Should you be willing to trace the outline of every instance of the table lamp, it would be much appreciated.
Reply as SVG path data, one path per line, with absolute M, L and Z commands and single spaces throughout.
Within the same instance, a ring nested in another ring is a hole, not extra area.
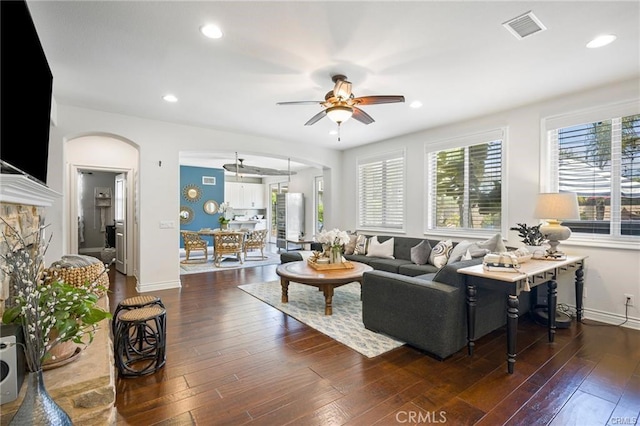
M 563 255 L 557 248 L 560 242 L 569 238 L 571 234 L 571 230 L 567 227 L 561 224 L 561 220 L 574 219 L 580 219 L 576 193 L 566 192 L 562 193 L 540 193 L 538 196 L 535 211 L 533 216 L 540 219 L 544 219 L 548 222 L 540 227 L 540 231 L 547 239 L 550 246 L 548 254 L 552 256 Z

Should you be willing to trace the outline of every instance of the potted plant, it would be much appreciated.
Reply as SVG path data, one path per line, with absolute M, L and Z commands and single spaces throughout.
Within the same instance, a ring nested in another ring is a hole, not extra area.
M 510 230 L 518 231 L 518 234 L 522 241 L 529 250 L 529 251 L 533 253 L 537 250 L 541 250 L 541 247 L 546 241 L 545 235 L 540 231 L 541 224 L 530 226 L 526 224 L 521 223 L 517 223 L 515 227 L 511 227 Z
M 8 235 L 3 230 L 2 237 L 7 249 L 0 254 L 2 271 L 11 279 L 16 291 L 14 299 L 15 305 L 8 307 L 3 314 L 3 322 L 22 324 L 25 341 L 23 345 L 26 359 L 30 372 L 27 378 L 27 390 L 23 402 L 11 421 L 16 424 L 32 424 L 36 418 L 47 424 L 72 425 L 71 421 L 67 413 L 51 398 L 46 389 L 42 372 L 44 361 L 49 358 L 51 349 L 66 341 L 83 342 L 83 338 L 88 336 L 90 342 L 93 338 L 98 323 L 105 318 L 110 318 L 111 314 L 96 305 L 98 298 L 94 292 L 97 286 L 96 280 L 87 287 L 71 286 L 58 279 L 47 281 L 44 275 L 44 258 L 48 244 L 44 239 L 44 226 L 40 226 L 37 231 L 24 236 L 1 217 L 8 231 Z
M 28 244 L 14 229 L 10 229 L 16 242 L 12 244 L 7 236 L 3 235 L 9 251 L 2 258 L 2 270 L 12 278 L 16 291 L 14 304 L 3 311 L 2 322 L 6 324 L 21 324 L 26 333 L 36 340 L 31 346 L 37 350 L 28 358 L 30 371 L 36 371 L 48 362 L 56 361 L 55 348 L 66 342 L 88 345 L 92 342 L 99 323 L 106 318 L 111 318 L 111 314 L 97 305 L 99 295 L 108 289 L 99 284 L 99 277 L 108 272 L 106 268 L 92 283 L 87 282 L 84 286 L 73 286 L 42 268 L 43 259 L 47 244 L 43 244 L 38 231 L 34 244 Z M 76 350 L 74 345 L 70 355 Z
M 226 212 L 232 209 L 228 202 L 224 202 L 219 205 L 219 206 L 218 210 L 220 214 L 219 215 L 218 220 L 220 224 L 220 228 L 222 229 L 226 229 L 230 220 L 230 219 L 226 217 Z

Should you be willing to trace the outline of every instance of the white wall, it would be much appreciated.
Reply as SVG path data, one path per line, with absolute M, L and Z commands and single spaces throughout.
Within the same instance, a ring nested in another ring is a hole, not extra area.
M 509 245 L 522 246 L 515 231 L 506 231 L 517 222 L 538 223 L 533 216 L 533 201 L 540 190 L 540 174 L 541 120 L 546 117 L 598 106 L 640 98 L 640 89 L 636 79 L 561 98 L 519 108 L 465 122 L 445 126 L 345 151 L 343 161 L 341 211 L 345 212 L 338 225 L 343 229 L 355 229 L 357 224 L 356 183 L 356 166 L 358 157 L 406 148 L 408 181 L 407 194 L 407 224 L 405 234 L 409 236 L 424 236 L 425 210 L 425 143 L 477 133 L 502 127 L 508 127 L 506 150 L 506 178 L 503 183 L 507 190 L 506 201 L 508 208 L 505 223 L 505 236 Z M 587 317 L 614 323 L 623 322 L 625 313 L 623 294 L 628 293 L 635 295 L 636 306 L 629 309 L 630 325 L 640 329 L 639 305 L 640 295 L 640 244 L 636 245 L 636 249 L 599 248 L 595 243 L 589 246 L 579 245 L 568 240 L 561 244 L 566 253 L 578 253 L 588 255 L 586 266 L 586 278 L 587 298 L 583 299 Z M 575 305 L 575 297 L 571 277 L 562 278 L 559 287 L 560 302 Z
M 64 194 L 63 200 L 55 204 L 46 214 L 54 235 L 49 252 L 50 259 L 58 258 L 68 250 L 68 231 L 64 219 L 68 213 L 67 205 L 69 197 L 67 185 L 69 171 L 65 141 L 84 135 L 107 133 L 130 141 L 139 147 L 139 166 L 136 178 L 138 188 L 139 254 L 138 291 L 149 291 L 180 286 L 178 250 L 179 238 L 179 151 L 208 150 L 236 152 L 240 148 L 243 152 L 262 155 L 279 154 L 296 161 L 328 168 L 334 173 L 341 173 L 340 151 L 316 148 L 312 150 L 303 143 L 294 144 L 248 135 L 186 126 L 91 110 L 58 104 L 57 125 L 51 129 L 50 143 L 48 183 L 51 188 Z M 174 229 L 159 229 L 159 222 L 168 220 L 177 223 Z

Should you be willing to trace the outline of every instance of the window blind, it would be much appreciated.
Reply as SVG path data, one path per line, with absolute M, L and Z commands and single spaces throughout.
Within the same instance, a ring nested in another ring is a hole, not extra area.
M 428 198 L 430 217 L 428 228 L 432 229 L 445 228 L 476 229 L 500 229 L 502 214 L 502 139 L 489 142 L 430 152 L 428 156 L 430 175 L 429 181 L 430 193 Z
M 405 184 L 405 155 L 403 150 L 383 156 L 379 156 L 358 160 L 358 224 L 360 228 L 392 229 L 397 230 L 404 228 Z
M 554 129 L 548 132 L 551 164 L 550 177 L 551 191 L 572 192 L 577 193 L 581 216 L 579 221 L 564 221 L 574 233 L 603 234 L 612 236 L 631 235 L 640 236 L 640 114 Z

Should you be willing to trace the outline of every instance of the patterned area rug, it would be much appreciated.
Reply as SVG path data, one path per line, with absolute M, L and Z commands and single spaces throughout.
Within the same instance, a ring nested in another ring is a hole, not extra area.
M 281 303 L 281 286 L 279 280 L 264 283 L 240 285 L 239 288 L 309 326 L 348 346 L 360 353 L 370 358 L 374 357 L 403 345 L 405 343 L 384 335 L 372 332 L 364 328 L 362 321 L 362 304 L 360 298 L 360 285 L 354 282 L 335 289 L 332 304 L 334 313 L 330 316 L 324 316 L 324 307 L 325 303 L 323 293 L 314 287 L 291 282 L 288 289 L 289 303 Z
M 180 263 L 180 275 L 201 273 L 224 270 L 278 264 L 280 263 L 280 255 L 275 253 L 265 253 L 266 259 L 262 260 L 255 258 L 260 256 L 259 252 L 249 252 L 249 259 L 241 264 L 241 263 L 231 256 L 224 259 L 221 263 L 220 269 L 213 264 L 213 260 L 210 255 L 206 263 L 200 262 L 194 262 L 190 260 L 190 263 Z

